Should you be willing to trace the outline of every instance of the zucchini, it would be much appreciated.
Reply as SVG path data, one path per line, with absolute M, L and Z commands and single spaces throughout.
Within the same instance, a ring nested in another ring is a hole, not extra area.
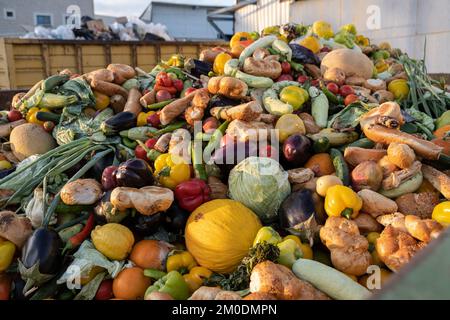
M 423 181 L 423 175 L 421 171 L 406 181 L 401 184 L 396 188 L 388 190 L 386 190 L 382 189 L 378 191 L 381 194 L 389 198 L 396 198 L 404 194 L 409 193 L 413 193 L 419 188 Z
M 342 154 L 338 149 L 333 148 L 331 149 L 330 150 L 330 155 L 334 166 L 336 171 L 336 176 L 340 178 L 344 185 L 348 186 L 349 184 L 350 186 L 350 176 L 348 166 Z
M 238 70 L 235 74 L 235 77 L 240 80 L 241 80 L 246 83 L 249 87 L 258 88 L 267 88 L 271 87 L 274 83 L 272 79 L 265 77 L 256 76 L 250 75 Z
M 278 97 L 278 95 L 275 90 L 271 89 L 269 89 L 264 92 L 263 97 L 263 104 L 267 112 L 271 114 L 280 116 L 286 114 L 292 113 L 293 112 L 293 108 L 290 104 L 282 102 Z
M 50 121 L 55 123 L 59 123 L 60 119 L 60 115 L 54 113 L 42 111 L 38 111 L 36 114 L 36 116 L 37 120 L 42 121 Z
M 343 273 L 331 267 L 316 261 L 307 259 L 298 259 L 294 264 L 292 268 L 295 275 L 299 278 L 310 283 L 315 287 L 334 299 L 339 300 L 363 300 L 367 298 L 371 295 L 370 291 Z
M 41 89 L 45 92 L 48 92 L 57 86 L 58 86 L 64 83 L 70 79 L 69 75 L 65 74 L 55 74 L 57 75 L 53 75 L 44 80 L 41 85 Z
M 62 214 L 80 214 L 83 212 L 88 212 L 92 210 L 92 206 L 88 205 L 67 205 L 61 202 L 56 206 L 55 213 Z
M 272 44 L 276 39 L 277 41 L 277 37 L 273 35 L 269 35 L 271 36 L 266 36 L 259 39 L 254 42 L 245 48 L 241 53 L 239 57 L 239 65 L 243 65 L 246 58 L 250 57 L 254 52 L 254 51 L 259 48 L 263 48 L 272 45 Z
M 413 134 L 418 132 L 418 128 L 415 124 L 411 123 L 406 123 L 401 126 L 400 130 L 406 133 Z
M 327 96 L 321 91 L 317 87 L 311 86 L 308 91 L 312 101 L 311 108 L 311 113 L 317 125 L 323 128 L 327 126 L 328 119 L 329 103 Z
M 287 61 L 291 61 L 292 57 L 292 50 L 287 43 L 281 40 L 277 39 L 272 43 L 272 49 L 276 50 L 277 51 L 282 55 L 286 57 Z
M 313 142 L 313 149 L 315 153 L 323 153 L 328 151 L 330 147 L 330 142 L 328 138 L 324 137 L 321 138 Z
M 345 151 L 345 148 L 350 147 L 358 147 L 368 149 L 374 148 L 375 144 L 374 142 L 367 138 L 362 138 L 360 139 L 355 141 L 349 144 L 347 144 L 339 148 L 342 152 Z
M 340 146 L 351 143 L 357 140 L 359 136 L 357 132 L 353 131 L 349 132 L 339 132 L 331 128 L 324 128 L 326 129 L 322 129 L 319 133 L 306 135 L 314 141 L 318 140 L 323 137 L 324 137 L 328 138 L 332 147 Z

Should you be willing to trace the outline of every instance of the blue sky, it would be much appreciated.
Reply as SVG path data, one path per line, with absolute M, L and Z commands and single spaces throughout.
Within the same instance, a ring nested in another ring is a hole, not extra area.
M 150 0 L 94 0 L 95 13 L 100 15 L 121 16 L 139 16 L 148 5 L 150 2 Z M 231 5 L 235 3 L 235 0 L 189 0 L 185 1 L 181 0 L 155 0 L 161 2 L 181 3 L 196 4 L 205 4 L 225 6 Z

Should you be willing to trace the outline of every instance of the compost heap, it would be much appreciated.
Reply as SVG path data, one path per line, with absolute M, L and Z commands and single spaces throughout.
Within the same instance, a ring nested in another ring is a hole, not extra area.
M 260 33 L 236 32 L 228 46 L 203 50 L 197 60 L 174 55 L 148 72 L 118 63 L 81 75 L 65 70 L 39 82 L 31 89 L 14 97 L 11 111 L 1 111 L 2 149 L 0 191 L 0 282 L 2 299 L 193 299 L 364 299 L 384 286 L 389 277 L 403 268 L 421 250 L 438 237 L 450 222 L 450 189 L 449 166 L 450 96 L 444 85 L 428 77 L 423 61 L 415 60 L 386 43 L 372 44 L 350 24 L 334 32 L 328 23 L 319 20 L 311 26 L 289 24 L 265 29 Z

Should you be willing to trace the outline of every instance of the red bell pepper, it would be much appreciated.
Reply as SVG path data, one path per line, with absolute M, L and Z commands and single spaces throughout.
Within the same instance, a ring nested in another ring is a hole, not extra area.
M 181 183 L 176 186 L 174 194 L 177 201 L 180 207 L 190 212 L 194 211 L 198 207 L 202 204 L 210 200 L 210 189 L 207 183 L 203 180 L 195 178 Z

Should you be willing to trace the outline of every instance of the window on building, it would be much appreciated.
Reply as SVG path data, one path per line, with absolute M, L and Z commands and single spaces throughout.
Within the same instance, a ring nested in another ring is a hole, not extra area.
M 35 14 L 35 24 L 43 26 L 48 27 L 52 26 L 52 18 L 50 14 Z
M 5 19 L 14 20 L 16 19 L 15 10 L 13 9 L 6 9 L 5 7 L 4 12 L 4 17 Z

